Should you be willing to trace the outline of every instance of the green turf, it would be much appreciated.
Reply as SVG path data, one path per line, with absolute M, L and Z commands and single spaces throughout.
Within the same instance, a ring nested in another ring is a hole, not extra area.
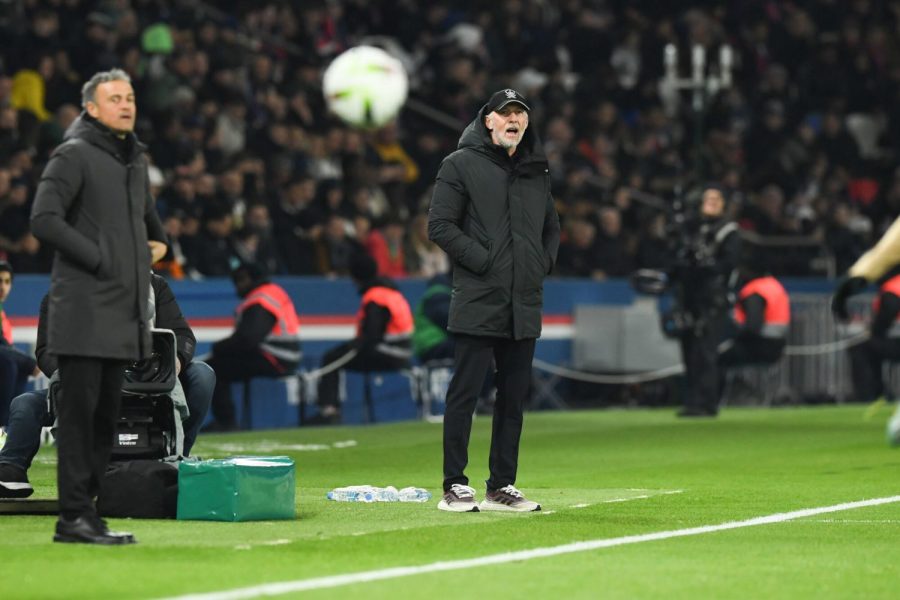
M 51 544 L 52 517 L 0 517 L 0 598 L 116 598 L 161 597 L 476 557 L 511 551 L 720 523 L 788 511 L 900 494 L 900 451 L 884 444 L 883 418 L 864 420 L 862 406 L 768 410 L 727 410 L 715 421 L 678 421 L 670 411 L 623 411 L 527 414 L 517 485 L 544 505 L 543 514 L 450 514 L 435 510 L 436 499 L 426 504 L 350 504 L 325 501 L 325 492 L 335 486 L 361 484 L 426 487 L 438 496 L 441 467 L 441 425 L 414 423 L 364 427 L 288 430 L 202 437 L 194 452 L 207 458 L 239 454 L 288 454 L 297 461 L 298 519 L 290 522 L 230 523 L 113 520 L 114 527 L 132 530 L 141 543 L 133 547 L 103 548 Z M 437 598 L 452 595 L 540 598 L 896 598 L 900 591 L 900 503 L 809 517 L 795 521 L 440 573 L 433 573 L 293 594 L 287 597 Z M 473 432 L 469 473 L 480 494 L 485 473 L 490 419 L 478 418 Z M 31 473 L 39 497 L 54 495 L 54 450 L 45 447 Z

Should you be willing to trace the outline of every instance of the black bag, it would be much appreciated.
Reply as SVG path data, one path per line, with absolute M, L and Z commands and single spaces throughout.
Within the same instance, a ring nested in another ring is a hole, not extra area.
M 112 462 L 107 469 L 97 502 L 98 513 L 104 517 L 133 518 L 175 518 L 177 510 L 178 468 L 177 464 L 152 460 L 132 460 L 134 461 Z

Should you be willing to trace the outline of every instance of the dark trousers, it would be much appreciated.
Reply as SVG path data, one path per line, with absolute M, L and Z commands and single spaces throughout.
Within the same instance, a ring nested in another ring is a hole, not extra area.
M 361 348 L 354 357 L 340 368 L 355 371 L 390 371 L 403 369 L 409 367 L 410 363 L 408 359 L 382 353 L 374 349 Z M 325 374 L 319 379 L 317 391 L 317 403 L 320 409 L 327 406 L 337 408 L 339 407 L 339 375 L 340 369 Z M 345 356 L 354 346 L 353 342 L 346 342 L 330 349 L 322 356 L 321 365 L 326 366 Z
M 184 392 L 190 416 L 183 421 L 184 441 L 183 451 L 185 456 L 189 455 L 210 408 L 216 382 L 216 375 L 213 369 L 203 361 L 193 360 L 183 368 L 179 376 Z
M 285 374 L 286 370 L 279 365 L 273 364 L 257 351 L 239 354 L 217 354 L 205 361 L 215 372 L 216 379 L 211 408 L 213 416 L 216 422 L 229 427 L 236 425 L 235 408 L 232 397 L 231 388 L 231 383 L 254 377 L 264 377 L 277 378 Z
M 11 346 L 5 344 L 0 346 L 0 426 L 6 426 L 9 418 L 9 408 L 11 400 L 24 392 L 27 380 L 35 368 L 36 362 L 33 357 Z
M 871 402 L 883 395 L 885 391 L 882 376 L 882 366 L 885 361 L 900 361 L 900 339 L 892 338 L 880 338 L 872 337 L 864 342 L 849 349 L 849 354 L 851 365 L 851 374 L 855 396 L 858 401 Z
M 10 411 L 10 416 L 6 443 L 0 451 L 0 463 L 10 463 L 27 471 L 40 448 L 40 436 L 42 427 L 53 425 L 54 418 L 48 408 L 48 389 L 21 394 L 12 400 Z M 182 383 L 190 415 L 183 423 L 184 435 L 184 455 L 188 456 L 198 434 L 200 427 L 208 412 L 215 382 L 215 374 L 209 366 L 201 361 L 191 361 L 182 371 L 179 377 Z
M 11 404 L 6 443 L 0 451 L 0 463 L 7 463 L 12 464 L 26 471 L 30 468 L 33 459 L 40 448 L 41 427 L 52 425 L 53 419 L 48 409 L 48 389 L 38 391 L 27 392 L 14 398 Z
M 685 389 L 684 405 L 685 409 L 708 412 L 713 414 L 718 411 L 719 400 L 718 346 L 722 340 L 727 322 L 726 314 L 711 310 L 709 314 L 704 316 L 702 325 L 681 338 L 681 349 L 685 372 Z
M 782 357 L 787 340 L 782 339 L 746 336 L 735 338 L 732 346 L 719 356 L 719 365 L 723 371 L 728 368 L 753 365 L 770 365 L 778 361 Z
M 98 493 L 109 459 L 114 439 L 115 424 L 119 409 L 126 361 L 76 356 L 59 356 L 60 394 L 56 404 L 58 423 L 57 439 L 58 457 L 58 486 L 60 513 L 63 518 L 70 519 L 95 514 L 94 498 Z
M 448 491 L 453 483 L 468 485 L 468 479 L 464 473 L 468 460 L 468 448 L 474 410 L 489 370 L 495 364 L 497 393 L 492 424 L 492 434 L 489 461 L 490 476 L 486 483 L 489 491 L 516 483 L 519 445 L 523 421 L 523 413 L 531 392 L 532 363 L 535 345 L 535 339 L 517 340 L 487 337 L 457 335 L 455 351 L 455 371 L 448 388 L 443 426 L 443 489 Z

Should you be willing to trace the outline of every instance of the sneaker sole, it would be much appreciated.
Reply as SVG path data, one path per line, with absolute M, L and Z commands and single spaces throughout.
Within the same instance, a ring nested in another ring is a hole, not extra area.
M 451 504 L 442 499 L 438 504 L 438 509 L 441 510 L 451 512 L 479 512 L 479 506 L 473 502 L 474 503 L 453 503 Z
M 486 500 L 480 503 L 479 507 L 481 511 L 488 512 L 492 511 L 497 512 L 537 512 L 541 511 L 541 505 L 537 504 L 533 507 L 516 507 L 497 502 L 493 502 Z
M 34 492 L 33 488 L 29 483 L 11 482 L 0 482 L 0 498 L 27 498 Z
M 55 534 L 52 540 L 56 543 L 73 543 L 89 544 L 105 546 L 128 545 L 138 543 L 132 538 L 107 538 L 101 541 L 99 540 L 90 540 L 80 537 L 61 534 Z

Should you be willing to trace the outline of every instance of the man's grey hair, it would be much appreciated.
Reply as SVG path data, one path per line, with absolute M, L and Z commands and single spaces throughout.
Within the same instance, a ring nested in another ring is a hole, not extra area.
M 112 81 L 123 81 L 131 83 L 131 77 L 122 69 L 115 68 L 108 71 L 99 72 L 93 75 L 82 87 L 82 107 L 85 108 L 88 102 L 96 103 L 96 89 L 100 84 Z

